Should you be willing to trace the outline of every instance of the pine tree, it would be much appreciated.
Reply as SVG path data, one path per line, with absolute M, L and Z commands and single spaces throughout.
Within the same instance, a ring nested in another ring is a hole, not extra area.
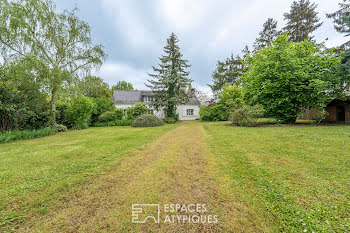
M 264 23 L 263 28 L 263 30 L 259 33 L 259 37 L 256 40 L 254 44 L 254 50 L 256 51 L 260 50 L 260 49 L 271 45 L 273 41 L 277 36 L 279 33 L 277 29 L 277 21 L 276 21 L 272 18 L 268 18 L 268 20 Z
M 184 60 L 179 48 L 178 43 L 179 41 L 173 32 L 167 40 L 167 44 L 164 48 L 165 55 L 163 55 L 159 58 L 160 62 L 159 67 L 153 67 L 154 74 L 148 74 L 152 78 L 146 81 L 150 83 L 145 85 L 150 88 L 151 88 L 154 93 L 154 100 L 153 106 L 158 110 L 161 108 L 165 108 L 167 117 L 176 117 L 176 107 L 178 104 L 182 104 L 186 103 L 189 99 L 189 97 L 186 91 L 187 87 L 191 84 L 192 80 L 188 78 L 189 72 L 185 70 L 190 67 L 187 60 Z
M 327 14 L 327 18 L 333 19 L 334 27 L 335 28 L 337 32 L 342 33 L 349 35 L 350 31 L 350 25 L 345 22 L 348 17 L 350 17 L 350 0 L 343 0 L 343 3 L 339 3 L 339 10 L 333 13 Z
M 234 57 L 231 53 L 231 57 L 227 58 L 224 62 L 218 61 L 216 70 L 212 73 L 213 84 L 209 85 L 214 93 L 216 94 L 220 92 L 225 84 L 235 84 L 239 85 L 241 83 L 240 79 L 240 75 L 241 77 L 243 73 L 243 60 L 238 56 Z
M 318 18 L 318 12 L 316 12 L 317 4 L 312 3 L 308 0 L 301 0 L 297 1 L 293 1 L 290 12 L 284 14 L 284 19 L 288 21 L 285 27 L 284 26 L 284 31 L 290 32 L 290 40 L 294 42 L 300 42 L 304 40 L 313 40 L 313 36 L 310 35 L 324 23 L 322 21 L 320 24 L 320 18 Z
M 345 36 L 349 36 L 350 34 L 350 0 L 343 0 L 343 3 L 339 3 L 339 7 L 340 9 L 333 13 L 327 14 L 327 18 L 333 19 L 334 27 L 336 31 L 340 33 L 345 34 Z M 343 51 L 349 48 L 350 46 L 350 41 L 349 41 L 344 44 L 340 46 L 340 50 L 337 52 Z

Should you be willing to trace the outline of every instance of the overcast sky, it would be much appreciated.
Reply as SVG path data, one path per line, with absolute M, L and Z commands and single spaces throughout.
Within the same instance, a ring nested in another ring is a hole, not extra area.
M 191 63 L 190 76 L 194 81 L 194 85 L 203 90 L 208 90 L 207 84 L 211 83 L 211 74 L 214 69 L 218 60 L 223 60 L 232 53 L 239 54 L 246 44 L 251 46 L 268 17 L 272 17 L 277 20 L 279 29 L 284 26 L 283 13 L 288 12 L 293 0 L 161 0 L 56 0 L 57 10 L 79 8 L 78 15 L 92 26 L 92 35 L 95 43 L 103 44 L 108 55 L 108 59 L 97 74 L 111 85 L 120 80 L 125 80 L 132 83 L 138 89 L 147 89 L 144 85 L 148 77 L 147 72 L 151 72 L 152 65 L 156 65 L 164 47 L 168 36 L 174 31 L 180 40 L 180 47 L 185 59 Z M 325 24 L 314 33 L 317 42 L 321 42 L 327 39 L 326 46 L 338 46 L 347 40 L 334 30 L 331 20 L 327 19 L 325 15 L 338 9 L 338 3 L 342 0 L 315 0 L 318 5 L 319 16 Z

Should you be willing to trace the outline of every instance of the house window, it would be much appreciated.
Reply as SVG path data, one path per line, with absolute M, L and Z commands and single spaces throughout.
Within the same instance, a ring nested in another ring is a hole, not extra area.
M 153 97 L 149 96 L 144 96 L 144 102 L 153 102 Z
M 187 116 L 193 116 L 194 114 L 194 109 L 187 109 Z

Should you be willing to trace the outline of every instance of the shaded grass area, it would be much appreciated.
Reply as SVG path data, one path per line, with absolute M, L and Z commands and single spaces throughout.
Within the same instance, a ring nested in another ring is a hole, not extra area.
M 28 217 L 37 214 L 45 214 L 50 208 L 54 208 L 56 203 L 60 201 L 62 193 L 72 192 L 79 186 L 77 185 L 83 183 L 88 179 L 96 175 L 104 169 L 117 163 L 120 158 L 145 144 L 150 142 L 178 126 L 176 125 L 167 125 L 159 128 L 136 129 L 129 127 L 97 128 L 91 128 L 86 130 L 63 133 L 39 139 L 21 141 L 0 145 L 0 231 L 12 231 Z
M 350 226 L 350 126 L 317 127 L 313 126 L 297 127 L 264 127 L 260 128 L 230 127 L 224 122 L 218 123 L 202 123 L 208 134 L 208 139 L 211 150 L 220 165 L 222 172 L 229 176 L 231 181 L 231 191 L 237 193 L 243 200 L 256 208 L 256 214 L 262 216 L 267 215 L 271 221 L 280 231 L 289 232 L 349 232 Z

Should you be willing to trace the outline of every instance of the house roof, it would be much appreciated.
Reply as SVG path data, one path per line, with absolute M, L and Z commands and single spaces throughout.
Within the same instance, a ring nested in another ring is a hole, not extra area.
M 127 91 L 115 90 L 112 98 L 115 103 L 115 104 L 126 105 L 132 105 L 137 103 L 138 102 L 143 102 L 143 96 L 152 96 L 153 92 L 149 90 L 131 91 Z M 189 98 L 189 102 L 184 105 L 200 105 L 199 101 L 195 95 L 190 95 Z

